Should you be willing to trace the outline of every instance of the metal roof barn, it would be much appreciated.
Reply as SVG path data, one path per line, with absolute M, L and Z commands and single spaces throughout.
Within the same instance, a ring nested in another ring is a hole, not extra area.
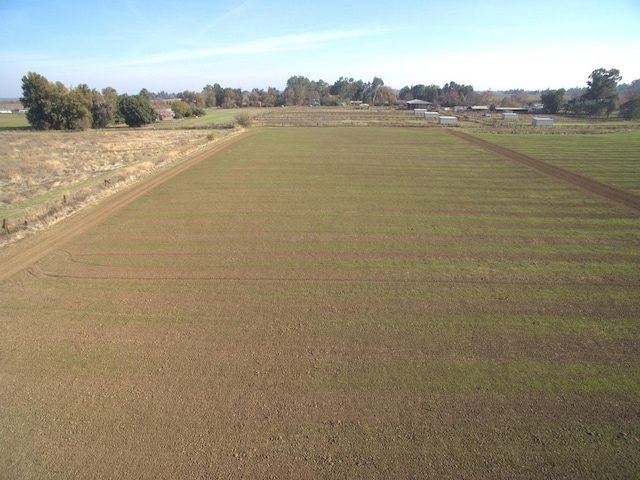
M 408 107 L 412 109 L 420 108 L 424 108 L 429 106 L 433 104 L 432 103 L 427 101 L 418 99 L 413 99 L 415 100 L 408 101 L 406 102 Z

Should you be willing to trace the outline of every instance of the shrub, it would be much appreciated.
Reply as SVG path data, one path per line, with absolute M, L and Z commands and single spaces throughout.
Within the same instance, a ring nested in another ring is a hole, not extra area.
M 191 106 L 184 102 L 180 100 L 175 100 L 172 104 L 171 108 L 174 114 L 174 118 L 179 119 L 186 117 L 190 117 L 193 113 Z
M 235 116 L 236 124 L 239 126 L 247 128 L 251 126 L 252 122 L 251 116 L 249 113 L 243 112 L 245 113 L 240 113 Z
M 620 116 L 626 119 L 636 119 L 640 118 L 640 95 L 627 101 L 620 106 Z

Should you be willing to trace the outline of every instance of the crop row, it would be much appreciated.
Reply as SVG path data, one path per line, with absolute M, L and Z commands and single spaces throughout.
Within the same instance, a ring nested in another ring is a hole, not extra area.
M 527 154 L 600 181 L 620 187 L 636 193 L 640 193 L 640 131 L 634 130 L 622 133 L 557 135 L 519 135 L 479 134 L 480 137 L 490 141 Z
M 0 469 L 34 477 L 149 476 L 187 476 L 245 476 L 373 478 L 463 477 L 508 478 L 633 478 L 638 470 L 637 404 L 640 398 L 639 330 L 640 222 L 638 215 L 493 154 L 439 129 L 264 128 L 171 178 L 18 275 L 2 282 L 0 347 L 5 394 L 0 396 L 0 411 L 7 412 L 0 424 Z

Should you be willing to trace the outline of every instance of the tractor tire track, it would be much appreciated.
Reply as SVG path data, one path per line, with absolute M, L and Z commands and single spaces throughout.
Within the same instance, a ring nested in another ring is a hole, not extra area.
M 251 132 L 246 132 L 196 153 L 136 183 L 130 187 L 107 198 L 94 205 L 80 211 L 59 223 L 47 229 L 10 246 L 0 253 L 0 282 L 25 269 L 45 256 L 62 246 L 67 242 L 99 224 L 136 200 L 167 181 L 192 167 L 201 161 L 248 136 Z
M 446 130 L 451 134 L 484 149 L 500 155 L 534 170 L 571 185 L 576 186 L 589 193 L 603 199 L 631 209 L 640 213 L 640 196 L 628 191 L 593 179 L 551 164 L 542 160 L 529 156 L 460 131 Z

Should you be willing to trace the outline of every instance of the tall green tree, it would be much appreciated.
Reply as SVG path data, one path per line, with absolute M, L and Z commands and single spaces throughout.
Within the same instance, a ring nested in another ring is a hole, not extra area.
M 618 69 L 613 69 L 607 70 L 603 68 L 598 68 L 591 73 L 587 82 L 587 90 L 580 97 L 569 102 L 569 107 L 575 114 L 599 115 L 606 114 L 607 118 L 616 108 L 618 104 L 618 97 L 617 86 L 622 78 Z
M 307 78 L 302 76 L 293 76 L 288 79 L 286 88 L 285 89 L 285 94 L 288 100 L 288 105 L 303 105 L 307 103 L 310 86 L 311 81 Z
M 603 68 L 599 68 L 591 73 L 587 82 L 588 87 L 587 91 L 584 95 L 585 98 L 592 100 L 604 99 L 617 96 L 616 86 L 622 78 L 618 69 L 607 70 Z
M 64 85 L 64 84 L 58 81 L 50 84 L 49 93 L 50 107 L 49 120 L 51 129 L 58 130 L 62 130 L 66 128 L 67 123 L 67 119 L 66 117 L 70 107 L 67 104 L 68 90 Z
M 336 96 L 342 101 L 349 101 L 347 100 L 358 101 L 363 100 L 363 96 L 365 91 L 365 86 L 363 80 L 354 80 L 354 78 L 341 77 L 330 87 L 329 94 Z
M 564 98 L 566 91 L 563 87 L 559 89 L 555 90 L 548 89 L 541 94 L 541 102 L 548 113 L 552 114 L 556 114 L 564 104 Z
M 384 81 L 379 77 L 374 77 L 372 82 L 368 83 L 364 85 L 363 98 L 363 102 L 371 104 L 377 104 L 377 99 L 378 93 L 380 88 L 384 86 Z
M 113 123 L 119 124 L 124 123 L 124 120 L 118 109 L 118 104 L 119 96 L 115 88 L 111 87 L 104 87 L 101 92 L 104 98 L 109 102 L 111 111 L 112 119 Z
M 439 93 L 439 99 L 441 104 L 445 106 L 449 106 L 464 105 L 469 97 L 474 93 L 474 88 L 470 85 L 458 84 L 453 81 L 452 82 L 446 83 Z
M 381 86 L 377 91 L 376 100 L 375 104 L 382 105 L 393 105 L 397 100 L 395 93 L 391 87 L 385 86 Z
M 640 94 L 636 94 L 620 105 L 620 116 L 626 119 L 640 119 Z
M 238 108 L 242 106 L 243 97 L 241 89 L 225 88 L 223 91 L 223 97 L 221 105 L 222 108 Z
M 96 90 L 93 90 L 92 95 L 92 107 L 91 111 L 92 115 L 92 128 L 106 128 L 113 120 L 113 107 L 111 101 L 101 93 Z
M 126 124 L 131 127 L 138 127 L 149 124 L 155 121 L 157 117 L 157 115 L 151 104 L 150 99 L 148 96 L 140 94 L 131 96 L 125 95 L 120 96 L 118 102 L 118 109 Z
M 640 94 L 640 79 L 635 79 L 629 84 L 619 84 L 617 88 L 618 93 L 622 97 L 627 97 L 630 95 Z
M 33 72 L 30 72 L 22 78 L 23 88 L 23 94 L 21 101 L 27 110 L 27 119 L 34 128 L 42 130 L 68 130 L 89 129 L 94 123 L 94 96 L 96 92 L 90 89 L 85 83 L 69 90 L 60 82 L 50 82 L 43 76 Z
M 30 72 L 22 78 L 22 88 L 23 94 L 20 101 L 27 110 L 26 117 L 30 124 L 35 128 L 41 130 L 55 129 L 53 116 L 54 106 L 54 86 L 43 76 L 34 72 Z
M 405 101 L 410 101 L 414 99 L 413 95 L 409 86 L 404 86 L 404 87 L 400 89 L 398 94 L 398 98 Z
M 70 90 L 65 100 L 65 128 L 71 130 L 85 130 L 91 128 L 93 121 L 92 108 L 93 110 L 93 92 L 86 84 L 82 84 Z
M 186 103 L 193 109 L 200 109 L 205 107 L 205 100 L 203 94 L 197 92 L 185 90 L 181 95 L 182 101 Z
M 267 91 L 262 95 L 262 102 L 265 107 L 272 107 L 276 106 L 279 96 L 279 92 L 276 88 L 272 87 L 268 87 Z
M 223 104 L 225 100 L 225 91 L 221 86 L 219 83 L 215 83 L 213 87 L 214 94 L 215 96 L 216 106 L 217 106 L 221 107 Z
M 202 92 L 202 96 L 204 100 L 204 107 L 209 108 L 216 107 L 217 103 L 216 102 L 216 97 L 215 86 L 208 85 L 204 87 Z

